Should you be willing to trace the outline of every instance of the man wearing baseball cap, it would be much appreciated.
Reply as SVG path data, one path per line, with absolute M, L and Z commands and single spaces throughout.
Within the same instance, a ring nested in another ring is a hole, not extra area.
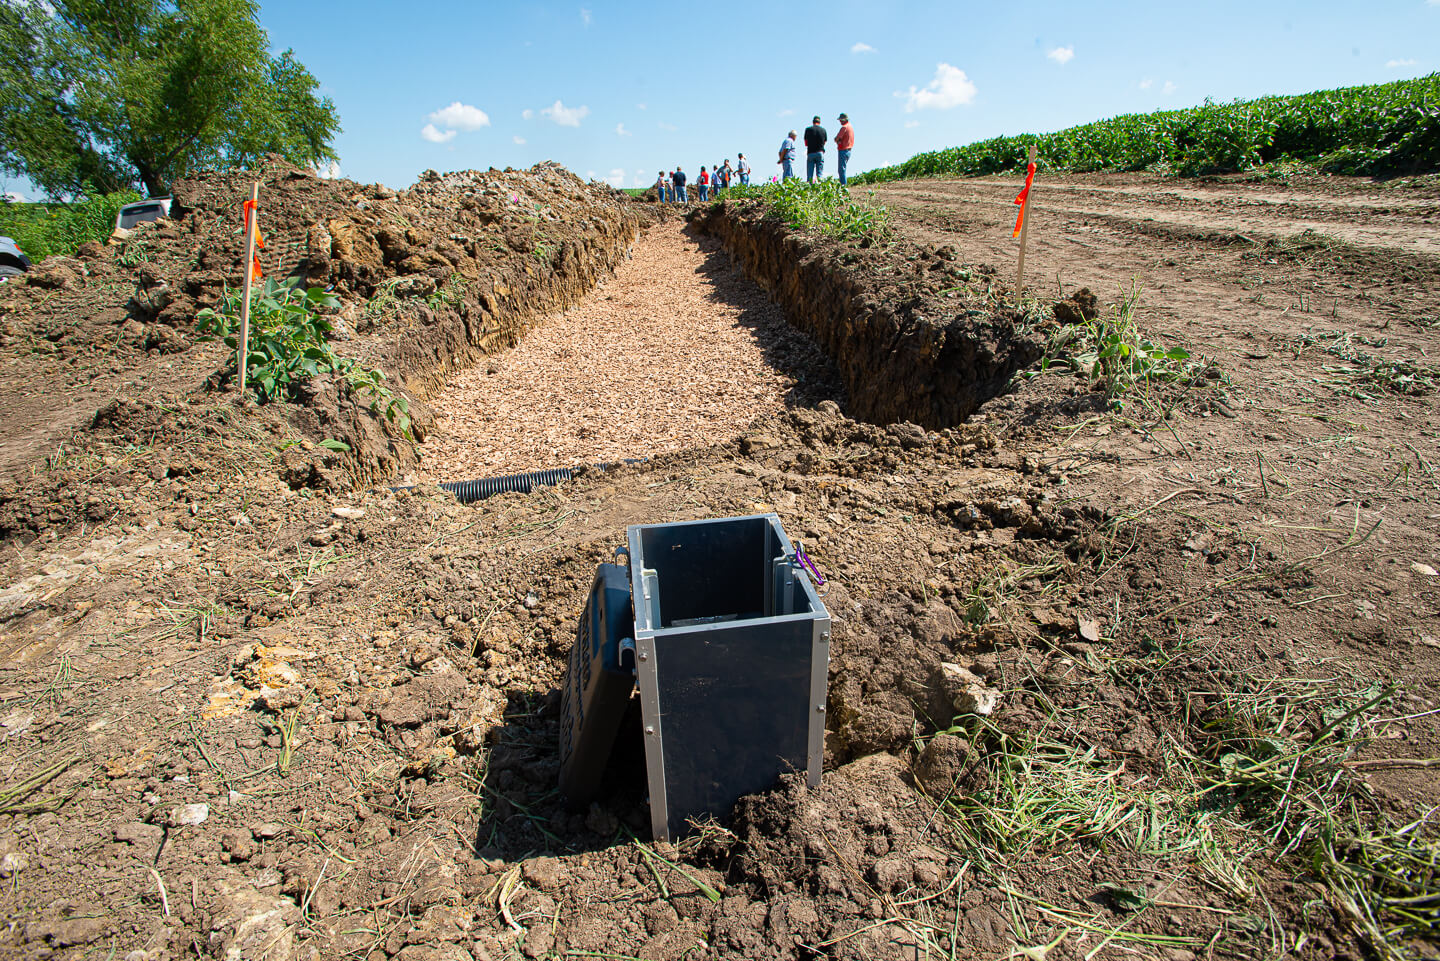
M 826 130 L 820 125 L 821 119 L 817 114 L 813 119 L 812 125 L 806 128 L 804 135 L 804 141 L 807 148 L 807 182 L 813 182 L 822 178 L 823 172 L 824 148 L 829 139 Z
M 837 150 L 838 164 L 838 181 L 844 186 L 847 182 L 846 171 L 854 141 L 854 133 L 847 114 L 843 112 L 837 117 L 841 125 L 834 139 Z

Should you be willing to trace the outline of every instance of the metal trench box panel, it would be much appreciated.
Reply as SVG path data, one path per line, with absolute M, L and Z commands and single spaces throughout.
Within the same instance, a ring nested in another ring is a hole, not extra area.
M 691 822 L 724 816 L 741 796 L 773 787 L 782 773 L 804 771 L 811 786 L 818 786 L 822 765 L 830 618 L 811 582 L 793 563 L 794 550 L 774 514 L 628 527 L 628 540 L 637 663 L 653 833 L 658 840 L 686 834 Z

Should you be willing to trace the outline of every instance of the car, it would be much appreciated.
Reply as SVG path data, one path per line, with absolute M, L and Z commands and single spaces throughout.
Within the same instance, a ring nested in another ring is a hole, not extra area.
M 31 268 L 31 261 L 19 246 L 12 238 L 0 236 L 0 282 L 21 276 Z
M 169 216 L 172 198 L 166 197 L 150 198 L 122 206 L 118 212 L 115 225 L 116 229 L 129 230 L 143 222 L 155 221 Z

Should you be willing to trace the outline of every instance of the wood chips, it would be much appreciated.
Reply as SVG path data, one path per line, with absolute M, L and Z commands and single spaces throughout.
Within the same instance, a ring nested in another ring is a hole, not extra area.
M 637 242 L 633 257 L 577 307 L 541 322 L 514 348 L 455 376 L 434 403 L 438 421 L 422 448 L 421 481 L 451 481 L 636 458 L 706 446 L 726 440 L 760 416 L 780 410 L 790 379 L 765 363 L 761 334 L 781 313 L 713 241 L 685 234 L 682 223 L 668 222 L 653 227 Z

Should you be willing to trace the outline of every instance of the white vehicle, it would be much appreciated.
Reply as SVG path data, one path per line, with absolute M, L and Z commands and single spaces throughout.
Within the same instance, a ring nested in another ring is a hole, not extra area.
M 31 263 L 29 258 L 12 238 L 0 236 L 0 282 L 6 281 L 13 277 L 20 277 L 30 269 Z
M 169 216 L 172 201 L 172 197 L 158 197 L 127 204 L 120 208 L 116 220 L 115 229 L 131 230 L 140 223 L 158 220 Z

